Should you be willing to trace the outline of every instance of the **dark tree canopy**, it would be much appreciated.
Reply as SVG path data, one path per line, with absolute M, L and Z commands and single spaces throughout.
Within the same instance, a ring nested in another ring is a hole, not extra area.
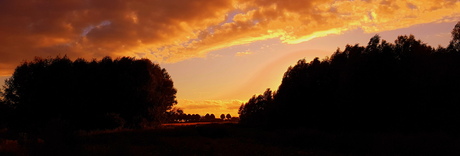
M 458 41 L 457 37 L 460 26 L 459 22 L 452 33 L 453 38 L 451 44 L 448 48 L 433 48 L 412 36 L 399 36 L 393 44 L 381 39 L 378 35 L 371 38 L 367 46 L 353 45 L 347 45 L 343 51 L 339 49 L 329 58 L 322 60 L 316 58 L 307 64 L 305 59 L 299 60 L 295 66 L 288 68 L 276 93 L 272 93 L 269 89 L 262 95 L 252 97 L 249 101 L 241 106 L 239 111 L 241 124 L 268 126 L 283 126 L 287 127 L 298 126 L 330 130 L 408 131 L 456 130 L 460 130 L 460 78 L 460 55 L 459 47 L 454 46 Z
M 175 99 L 176 89 L 173 88 L 173 82 L 165 69 L 147 59 L 136 59 L 129 57 L 125 57 L 114 59 L 106 57 L 98 61 L 89 61 L 82 59 L 72 61 L 66 57 L 57 57 L 48 59 L 36 58 L 32 61 L 24 62 L 16 68 L 14 74 L 6 82 L 4 88 L 4 102 L 13 109 L 10 123 L 11 127 L 23 130 L 28 130 L 42 127 L 52 120 L 59 120 L 67 122 L 76 129 L 102 129 L 120 127 L 138 127 L 145 124 L 158 123 L 164 120 L 166 111 L 177 103 Z
M 208 117 L 212 120 L 216 119 L 215 118 L 215 115 L 213 114 L 212 114 Z
M 229 114 L 226 115 L 227 120 L 229 120 L 233 117 Z
M 245 124 L 261 125 L 265 125 L 268 124 L 269 114 L 270 116 L 272 112 L 271 107 L 273 104 L 273 97 L 274 93 L 269 89 L 267 89 L 264 93 L 263 95 L 255 96 L 254 96 L 246 103 L 240 106 L 238 114 L 240 114 L 240 123 Z
M 225 118 L 225 114 L 221 114 L 220 117 L 223 121 Z

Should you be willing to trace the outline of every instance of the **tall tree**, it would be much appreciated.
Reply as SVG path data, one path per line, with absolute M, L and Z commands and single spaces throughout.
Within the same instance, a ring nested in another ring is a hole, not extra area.
M 460 52 L 460 20 L 455 26 L 451 33 L 452 39 L 449 45 L 449 49 L 451 49 L 457 52 Z

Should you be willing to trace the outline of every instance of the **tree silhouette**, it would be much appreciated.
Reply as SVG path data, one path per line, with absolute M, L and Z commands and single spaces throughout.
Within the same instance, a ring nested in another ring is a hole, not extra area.
M 225 114 L 221 114 L 220 117 L 223 121 L 225 118 Z
M 274 93 L 269 89 L 268 89 L 263 93 L 265 94 L 257 96 L 253 96 L 247 103 L 241 105 L 238 113 L 240 114 L 240 119 L 241 117 L 240 123 L 245 124 L 252 124 L 263 125 L 267 124 L 268 120 L 268 116 L 271 112 L 271 106 L 273 103 L 273 97 Z
M 387 42 L 376 35 L 370 39 L 367 46 L 353 45 L 347 45 L 343 51 L 339 49 L 328 58 L 321 60 L 316 58 L 309 62 L 304 59 L 298 61 L 296 65 L 288 68 L 276 93 L 271 96 L 268 90 L 262 95 L 254 96 L 239 108 L 240 124 L 258 126 L 287 126 L 292 127 L 299 126 L 318 129 L 331 130 L 386 131 L 455 131 L 460 130 L 460 104 L 459 92 L 460 84 L 460 53 L 455 46 L 458 41 L 460 21 L 452 32 L 452 40 L 448 48 L 439 47 L 435 49 L 416 39 L 413 35 L 405 36 L 398 36 L 394 43 Z
M 229 120 L 233 117 L 229 114 L 226 115 L 227 120 Z
M 215 115 L 213 114 L 212 113 L 209 117 L 210 120 L 214 120 L 215 119 Z
M 449 45 L 449 49 L 453 50 L 457 52 L 460 52 L 460 20 L 455 26 L 451 33 L 452 37 L 452 39 Z
M 148 124 L 157 124 L 166 120 L 167 112 L 176 103 L 175 98 L 176 90 L 170 77 L 166 70 L 161 68 L 147 59 L 136 59 L 129 57 L 122 57 L 114 60 L 107 56 L 99 61 L 87 61 L 83 59 L 70 60 L 66 56 L 44 59 L 38 57 L 31 61 L 24 62 L 16 68 L 11 78 L 7 79 L 4 88 L 4 101 L 14 109 L 10 127 L 22 131 L 35 131 L 47 125 L 51 121 L 57 120 L 69 123 L 75 129 L 100 129 L 113 128 L 121 126 L 133 128 Z
M 192 121 L 200 121 L 201 117 L 199 114 L 193 114 L 192 117 L 193 118 Z
M 178 108 L 173 108 L 166 113 L 167 115 L 167 121 L 172 122 L 178 122 L 185 119 L 183 119 L 184 113 L 184 111 L 182 109 Z

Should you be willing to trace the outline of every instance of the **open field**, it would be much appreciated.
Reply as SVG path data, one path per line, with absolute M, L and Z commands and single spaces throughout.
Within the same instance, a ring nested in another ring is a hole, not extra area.
M 126 130 L 80 133 L 76 136 L 64 139 L 58 143 L 50 143 L 42 142 L 35 145 L 29 145 L 19 146 L 16 141 L 3 139 L 0 148 L 0 155 L 108 155 L 213 155 L 338 155 L 460 155 L 460 142 L 459 135 L 440 133 L 406 134 L 394 133 L 382 133 L 378 134 L 362 133 L 330 133 L 301 128 L 276 130 L 272 129 L 260 129 L 241 127 L 235 124 L 198 124 L 194 125 L 142 130 Z
M 175 123 L 169 123 L 161 124 L 161 127 L 170 127 L 185 126 L 200 125 L 217 124 L 236 124 L 239 122 L 229 121 L 223 121 L 225 122 L 220 121 L 218 122 L 191 122 Z
M 198 125 L 208 124 L 212 124 L 214 122 L 186 122 L 182 123 L 168 123 L 162 124 L 162 126 L 169 127 L 183 126 Z

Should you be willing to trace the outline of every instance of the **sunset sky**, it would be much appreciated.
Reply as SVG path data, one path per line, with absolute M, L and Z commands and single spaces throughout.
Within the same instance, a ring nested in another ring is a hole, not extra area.
M 460 0 L 350 0 L 346 1 L 332 0 L 131 0 L 0 0 L 0 84 L 13 73 L 15 67 L 23 60 L 31 60 L 36 56 L 44 57 L 67 56 L 73 60 L 80 57 L 88 59 L 110 56 L 114 58 L 122 56 L 132 56 L 138 58 L 147 58 L 159 64 L 170 73 L 177 89 L 178 107 L 184 109 L 185 113 L 216 114 L 229 113 L 236 117 L 238 107 L 253 95 L 262 93 L 267 87 L 276 90 L 286 69 L 300 59 L 304 58 L 310 60 L 316 57 L 323 58 L 330 55 L 338 48 L 344 48 L 346 44 L 357 44 L 366 45 L 370 38 L 376 34 L 392 43 L 397 36 L 413 34 L 418 39 L 434 47 L 447 45 L 450 39 L 450 31 L 460 19 Z

